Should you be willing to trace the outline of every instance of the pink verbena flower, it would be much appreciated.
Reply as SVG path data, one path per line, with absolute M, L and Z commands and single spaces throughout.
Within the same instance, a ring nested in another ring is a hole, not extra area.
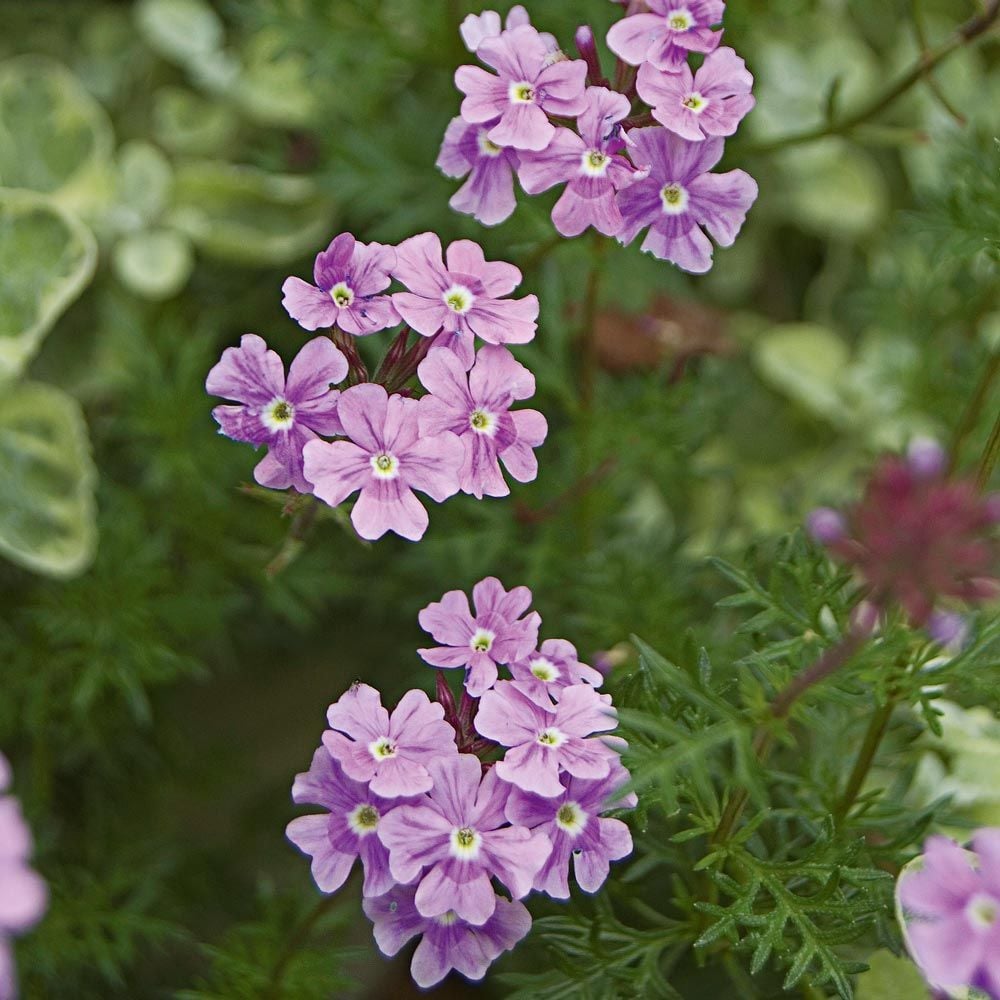
M 32 847 L 31 835 L 22 815 L 19 803 L 12 795 L 0 795 L 0 998 L 14 998 L 17 994 L 14 966 L 10 938 L 25 933 L 41 919 L 47 904 L 47 891 L 45 883 L 28 865 Z M 0 793 L 8 791 L 11 778 L 10 766 L 0 753 Z
M 580 684 L 587 684 L 596 688 L 601 686 L 604 678 L 599 671 L 579 661 L 577 651 L 573 644 L 564 639 L 551 639 L 542 643 L 540 649 L 523 659 L 507 665 L 514 680 L 514 687 L 540 706 L 548 710 L 566 688 Z
M 739 124 L 756 104 L 751 92 L 754 78 L 747 70 L 744 60 L 731 48 L 723 47 L 710 54 L 694 75 L 685 63 L 676 73 L 666 73 L 645 62 L 638 70 L 637 87 L 639 95 L 651 108 L 653 117 L 671 131 L 689 140 L 698 141 L 711 136 L 729 136 L 735 133 Z
M 809 520 L 810 532 L 840 560 L 854 567 L 868 591 L 868 599 L 880 606 L 889 599 L 899 603 L 916 627 L 927 624 L 939 600 L 953 598 L 975 604 L 1000 595 L 997 567 L 1000 551 L 995 534 L 1000 508 L 996 497 L 982 495 L 971 481 L 948 479 L 943 462 L 919 449 L 907 457 L 885 456 L 873 470 L 862 500 L 843 514 L 825 507 L 811 513 Z
M 470 123 L 481 123 L 499 119 L 487 134 L 490 140 L 500 146 L 511 146 L 517 149 L 540 150 L 547 146 L 556 131 L 547 116 L 574 117 L 585 109 L 584 95 L 587 66 L 582 60 L 553 61 L 545 42 L 534 28 L 524 25 L 505 30 L 499 37 L 484 39 L 476 50 L 477 57 L 497 71 L 496 76 L 476 66 L 460 66 L 455 75 L 456 86 L 466 95 L 461 107 L 461 116 Z
M 466 687 L 471 697 L 478 697 L 497 681 L 498 665 L 518 661 L 535 648 L 541 619 L 536 611 L 520 617 L 530 606 L 532 595 L 527 587 L 514 587 L 507 593 L 498 579 L 489 577 L 476 584 L 472 593 L 477 614 L 471 615 L 467 596 L 459 589 L 446 593 L 439 602 L 432 603 L 419 612 L 419 624 L 443 646 L 419 649 L 418 654 L 430 665 L 445 668 L 467 668 Z
M 612 52 L 634 67 L 649 61 L 657 69 L 677 73 L 685 63 L 690 52 L 711 53 L 719 44 L 722 33 L 711 30 L 722 21 L 725 7 L 723 0 L 646 0 L 650 11 L 626 17 L 611 26 L 606 40 Z
M 303 469 L 303 447 L 319 434 L 328 435 L 343 433 L 337 410 L 340 393 L 329 386 L 344 379 L 349 371 L 345 356 L 327 338 L 319 337 L 307 342 L 290 365 L 287 382 L 281 358 L 258 335 L 246 334 L 241 339 L 239 348 L 228 348 L 207 376 L 206 389 L 209 393 L 237 401 L 239 406 L 218 406 L 211 411 L 223 434 L 235 440 L 268 446 L 268 453 L 253 471 L 258 484 L 279 490 L 293 485 L 299 492 L 308 493 L 313 488 Z
M 499 37 L 502 33 L 500 14 L 490 9 L 479 15 L 468 14 L 459 29 L 464 43 L 470 52 L 476 53 L 483 41 Z M 506 30 L 531 24 L 529 13 L 522 5 L 515 5 L 510 10 L 504 23 Z M 559 51 L 559 43 L 551 33 L 543 32 L 539 34 L 550 56 Z
M 533 834 L 522 827 L 510 826 L 503 812 L 510 790 L 492 769 L 483 774 L 480 759 L 470 754 L 460 754 L 431 762 L 430 767 L 434 785 L 427 797 L 418 804 L 398 806 L 387 814 L 379 825 L 379 836 L 390 851 L 390 868 L 398 883 L 407 884 L 419 879 L 414 899 L 417 910 L 423 917 L 440 917 L 453 911 L 459 918 L 477 926 L 486 923 L 496 910 L 496 896 L 490 880 L 495 877 L 518 899 L 530 893 L 534 879 L 551 850 L 548 838 L 542 833 Z
M 929 982 L 936 988 L 973 987 L 985 991 L 992 997 L 1000 997 L 1000 828 L 977 830 L 972 839 L 973 858 L 949 838 L 933 836 L 926 842 L 922 869 L 909 869 L 899 880 L 897 891 L 904 910 L 907 943 L 912 956 Z
M 411 962 L 411 974 L 416 984 L 424 990 L 436 985 L 453 969 L 472 980 L 481 980 L 488 968 L 503 952 L 511 950 L 530 930 L 531 918 L 527 908 L 519 902 L 496 896 L 494 913 L 486 922 L 478 926 L 463 920 L 452 910 L 430 919 L 421 915 L 414 902 L 415 887 L 401 885 L 380 898 L 363 900 L 364 912 L 374 924 L 374 936 L 379 949 L 388 957 L 394 956 L 415 936 L 422 935 Z
M 314 483 L 313 494 L 335 507 L 356 491 L 361 491 L 350 517 L 360 537 L 374 541 L 390 530 L 409 540 L 420 540 L 429 524 L 427 512 L 412 491 L 420 490 L 439 503 L 459 491 L 458 473 L 465 453 L 461 442 L 450 432 L 420 437 L 418 421 L 419 402 L 397 395 L 389 396 L 383 386 L 368 382 L 345 390 L 340 397 L 337 411 L 349 441 L 310 441 L 303 450 L 305 477 Z
M 491 344 L 525 344 L 535 336 L 539 306 L 537 297 L 532 294 L 520 299 L 505 298 L 521 283 L 521 270 L 506 262 L 487 262 L 481 247 L 473 241 L 459 240 L 449 244 L 445 263 L 440 237 L 428 232 L 405 240 L 397 249 L 397 265 L 393 273 L 410 291 L 393 294 L 394 304 L 405 321 L 422 336 L 443 335 L 437 343 L 455 351 L 470 367 L 474 354 L 474 335 Z
M 758 192 L 757 183 L 741 169 L 720 174 L 707 172 L 721 159 L 724 145 L 723 139 L 707 139 L 702 142 L 690 142 L 660 127 L 632 129 L 627 135 L 634 144 L 632 161 L 650 165 L 649 175 L 619 192 L 617 198 L 625 222 L 617 240 L 627 245 L 647 226 L 649 231 L 642 245 L 642 250 L 674 263 L 684 270 L 694 273 L 707 272 L 712 264 L 712 246 L 702 226 L 725 248 L 733 243 Z
M 471 215 L 484 225 L 491 226 L 501 223 L 512 214 L 516 206 L 513 176 L 518 164 L 518 155 L 511 147 L 503 148 L 490 141 L 488 134 L 491 124 L 470 124 L 458 116 L 448 125 L 436 165 L 448 177 L 459 178 L 469 174 L 468 181 L 450 198 L 449 205 L 453 210 Z
M 390 274 L 395 262 L 394 248 L 376 243 L 364 244 L 356 242 L 353 234 L 339 234 L 315 260 L 313 286 L 295 276 L 287 278 L 282 286 L 284 308 L 306 331 L 336 326 L 348 334 L 365 335 L 394 326 L 400 321 L 388 295 L 378 295 L 390 285 Z
M 558 899 L 567 899 L 570 895 L 568 880 L 571 857 L 577 882 L 584 891 L 591 893 L 598 891 L 609 875 L 611 861 L 620 860 L 632 852 L 633 843 L 626 823 L 614 818 L 602 818 L 600 814 L 610 809 L 634 808 L 638 800 L 634 792 L 616 799 L 616 794 L 629 781 L 629 773 L 616 763 L 605 778 L 596 780 L 576 778 L 564 773 L 560 781 L 564 789 L 561 795 L 546 798 L 514 788 L 505 811 L 510 822 L 546 833 L 552 845 L 551 853 L 535 879 L 534 888 Z
M 530 398 L 535 392 L 534 376 L 503 347 L 488 345 L 479 350 L 470 372 L 454 352 L 435 347 L 418 367 L 418 377 L 430 394 L 420 399 L 420 433 L 432 435 L 449 430 L 459 437 L 465 449 L 465 457 L 460 473 L 460 488 L 480 499 L 484 496 L 507 496 L 510 491 L 499 468 L 500 460 L 518 482 L 529 482 L 537 476 L 537 460 L 532 449 L 542 444 L 547 434 L 547 422 L 542 414 L 534 410 L 509 410 L 515 400 Z
M 410 690 L 405 694 L 391 715 L 382 706 L 379 692 L 366 684 L 356 683 L 328 709 L 328 722 L 331 728 L 323 733 L 323 743 L 330 755 L 351 779 L 368 783 L 372 794 L 387 798 L 417 795 L 430 790 L 433 784 L 429 767 L 437 758 L 457 755 L 453 729 L 444 719 L 444 709 L 439 703 L 430 701 L 424 691 Z
M 615 729 L 616 719 L 609 695 L 600 695 L 586 683 L 564 689 L 557 705 L 547 710 L 518 690 L 514 682 L 501 680 L 494 688 L 483 694 L 474 723 L 479 734 L 510 749 L 494 768 L 502 779 L 524 790 L 546 797 L 559 796 L 564 790 L 559 778 L 561 772 L 568 772 L 576 777 L 598 779 L 606 777 L 618 755 L 604 740 L 591 734 Z
M 396 884 L 389 871 L 388 852 L 375 833 L 382 816 L 399 801 L 375 795 L 367 785 L 349 778 L 324 746 L 314 753 L 309 771 L 296 775 L 292 791 L 293 801 L 298 804 L 320 805 L 329 810 L 326 814 L 301 816 L 291 821 L 286 828 L 286 837 L 304 853 L 312 858 L 311 869 L 314 880 L 321 892 L 332 893 L 344 884 L 356 860 L 360 857 L 364 870 L 363 896 L 378 896 L 387 892 Z
M 527 194 L 536 194 L 562 182 L 569 182 L 553 210 L 552 221 L 562 236 L 577 236 L 590 226 L 607 236 L 615 236 L 622 228 L 622 217 L 615 199 L 615 192 L 631 183 L 638 176 L 634 168 L 620 152 L 626 145 L 615 126 L 629 114 L 630 102 L 625 96 L 601 87 L 591 87 L 586 90 L 587 107 L 578 119 L 579 135 L 567 128 L 558 129 L 549 146 L 541 152 L 523 154 L 520 159 L 519 178 Z

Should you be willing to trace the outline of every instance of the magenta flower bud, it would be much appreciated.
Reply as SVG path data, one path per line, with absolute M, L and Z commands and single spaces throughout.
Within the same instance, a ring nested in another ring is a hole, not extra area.
M 587 83 L 592 86 L 610 86 L 603 75 L 593 32 L 589 25 L 582 25 L 576 29 L 575 42 L 578 52 L 587 65 Z
M 842 539 L 846 533 L 846 525 L 843 517 L 837 510 L 827 507 L 821 507 L 812 511 L 807 518 L 807 530 L 814 540 L 821 544 L 826 545 L 834 544 Z
M 930 615 L 927 625 L 927 631 L 933 640 L 943 646 L 957 651 L 965 644 L 969 633 L 969 626 L 966 618 L 957 613 L 937 610 Z
M 907 463 L 913 474 L 922 479 L 930 479 L 938 477 L 945 472 L 947 465 L 947 456 L 944 450 L 937 441 L 928 437 L 917 437 L 912 440 L 907 451 Z

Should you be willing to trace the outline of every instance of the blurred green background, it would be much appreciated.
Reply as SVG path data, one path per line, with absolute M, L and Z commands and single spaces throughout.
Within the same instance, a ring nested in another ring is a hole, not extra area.
M 53 899 L 48 917 L 17 949 L 27 998 L 267 997 L 267 978 L 315 897 L 306 862 L 283 839 L 293 774 L 307 766 L 329 703 L 356 677 L 380 687 L 388 701 L 434 678 L 417 658 L 419 608 L 488 574 L 533 587 L 545 637 L 566 636 L 588 657 L 639 635 L 670 656 L 689 630 L 724 658 L 733 623 L 711 610 L 728 585 L 704 563 L 793 529 L 814 504 L 848 498 L 872 455 L 923 432 L 954 446 L 960 468 L 975 466 L 996 412 L 1000 338 L 1000 154 L 994 138 L 1000 95 L 996 38 L 958 52 L 871 122 L 846 134 L 768 151 L 776 139 L 851 112 L 977 9 L 971 1 L 757 0 L 729 4 L 725 35 L 756 75 L 758 106 L 728 148 L 724 166 L 748 169 L 762 190 L 742 235 L 706 278 L 692 279 L 632 248 L 607 247 L 597 335 L 601 367 L 592 406 L 580 397 L 581 276 L 591 260 L 588 240 L 556 240 L 547 215 L 556 196 L 527 199 L 504 225 L 488 231 L 446 206 L 456 186 L 433 168 L 443 131 L 460 106 L 451 75 L 468 57 L 457 35 L 465 0 L 143 0 L 116 3 L 22 0 L 0 4 L 0 747 L 11 757 Z M 283 278 L 310 274 L 312 258 L 339 231 L 390 244 L 424 230 L 482 241 L 488 256 L 518 263 L 543 306 L 537 339 L 517 354 L 535 373 L 552 434 L 539 453 L 540 477 L 505 500 L 454 499 L 434 510 L 425 540 L 363 545 L 331 516 L 280 574 L 264 572 L 287 543 L 280 502 L 242 491 L 258 455 L 216 434 L 203 379 L 223 348 L 253 330 L 289 359 L 304 337 L 280 306 Z M 352 884 L 312 941 L 292 958 L 283 996 L 407 995 L 405 962 L 383 963 L 373 948 Z M 546 0 L 530 13 L 569 47 L 576 24 L 591 23 L 600 39 L 620 9 L 603 0 Z M 539 963 L 527 945 L 508 964 Z

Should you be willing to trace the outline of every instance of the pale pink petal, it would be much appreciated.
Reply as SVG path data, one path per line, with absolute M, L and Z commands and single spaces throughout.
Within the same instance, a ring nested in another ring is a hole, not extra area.
M 354 443 L 370 453 L 376 453 L 384 446 L 385 440 L 384 432 L 389 404 L 389 398 L 385 388 L 374 383 L 363 383 L 347 389 L 341 393 L 338 403 L 338 414 L 347 434 Z
M 291 821 L 286 828 L 286 837 L 303 852 L 311 857 L 311 872 L 318 889 L 329 894 L 340 888 L 346 880 L 353 866 L 355 858 L 353 854 L 342 853 L 332 849 L 329 836 L 329 815 L 325 814 L 304 816 Z
M 303 449 L 304 476 L 313 486 L 312 493 L 332 507 L 336 507 L 355 491 L 361 489 L 371 478 L 370 454 L 349 441 L 326 442 L 314 440 L 307 443 Z
M 433 336 L 441 330 L 449 315 L 449 311 L 440 293 L 435 293 L 435 298 L 430 298 L 416 293 L 402 292 L 393 294 L 392 299 L 393 305 L 405 322 L 415 331 L 423 336 Z
M 537 79 L 537 88 L 544 93 L 543 106 L 546 113 L 559 117 L 575 117 L 585 111 L 589 102 L 585 95 L 587 66 L 584 60 L 561 60 L 554 62 L 541 71 Z
M 426 232 L 409 238 L 401 243 L 396 249 L 396 263 L 392 273 L 394 277 L 402 283 L 411 291 L 423 296 L 437 296 L 447 288 L 449 283 L 443 264 L 443 252 L 440 238 L 434 233 Z
M 504 347 L 488 345 L 480 349 L 468 380 L 468 388 L 471 393 L 470 399 L 485 405 L 504 399 L 527 399 L 535 394 L 535 379 L 532 373 L 523 365 Z
M 352 523 L 360 536 L 373 542 L 390 530 L 410 541 L 416 541 L 423 537 L 429 522 L 427 511 L 409 488 L 388 491 L 383 485 L 383 481 L 372 481 L 362 490 L 351 514 Z
M 353 235 L 349 233 L 342 233 L 333 239 L 326 250 L 317 255 L 314 265 L 314 281 L 318 288 L 328 290 L 347 272 L 355 251 L 356 241 Z
M 459 472 L 464 458 L 464 449 L 458 437 L 449 431 L 443 431 L 433 436 L 422 438 L 414 443 L 401 460 L 401 470 L 410 486 L 427 494 L 439 504 L 459 491 Z
M 488 134 L 489 140 L 500 146 L 509 146 L 518 149 L 539 151 L 546 148 L 556 131 L 545 113 L 538 105 L 530 103 L 508 104 L 498 124 L 493 127 Z
M 306 343 L 291 363 L 284 395 L 296 408 L 303 402 L 320 398 L 329 394 L 331 384 L 337 384 L 347 377 L 348 369 L 347 360 L 341 351 L 326 337 L 317 337 Z
M 478 243 L 470 240 L 458 240 L 449 245 L 446 257 L 447 266 L 450 271 L 474 276 L 481 280 L 486 295 L 494 298 L 509 294 L 519 285 L 522 279 L 521 271 L 515 266 L 509 263 L 500 261 L 486 261 L 482 248 Z
M 607 36 L 607 43 L 612 52 L 630 65 L 637 66 L 645 62 L 652 43 L 667 34 L 662 17 L 652 13 L 641 13 L 624 18 L 612 25 Z
M 705 174 L 692 180 L 688 187 L 690 198 L 690 209 L 699 223 L 703 224 L 719 244 L 724 247 L 732 245 L 745 220 L 747 212 L 757 198 L 758 184 L 743 170 L 734 170 L 721 174 Z
M 282 285 L 283 298 L 282 304 L 290 317 L 306 330 L 312 331 L 333 326 L 336 322 L 339 309 L 329 294 L 297 277 L 288 277 Z
M 243 403 L 259 406 L 265 405 L 284 392 L 285 382 L 283 363 L 277 353 L 269 349 L 262 338 L 253 334 L 246 334 L 241 337 L 240 346 L 225 349 L 220 360 L 210 371 L 206 380 L 206 389 L 208 393 Z
M 487 122 L 497 117 L 509 106 L 508 88 L 504 81 L 479 66 L 460 66 L 455 72 L 454 81 L 456 86 L 465 96 L 461 105 L 461 116 L 466 122 L 473 123 Z
M 497 344 L 513 343 L 520 344 L 529 342 L 535 335 L 539 310 L 538 299 L 532 294 L 520 299 L 477 300 L 466 317 L 469 326 L 475 334 L 488 343 Z

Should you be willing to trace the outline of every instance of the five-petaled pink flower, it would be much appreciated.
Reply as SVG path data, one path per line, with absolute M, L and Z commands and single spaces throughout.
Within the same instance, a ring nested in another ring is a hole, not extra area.
M 295 276 L 287 278 L 282 287 L 285 310 L 307 331 L 336 326 L 348 334 L 365 335 L 397 325 L 399 318 L 388 295 L 380 295 L 390 284 L 390 274 L 395 262 L 394 248 L 376 243 L 365 244 L 357 242 L 349 232 L 338 235 L 315 259 L 313 286 Z
M 359 489 L 360 494 L 351 514 L 351 521 L 361 537 L 374 541 L 390 530 L 412 541 L 422 537 L 428 525 L 428 513 L 412 491 L 421 490 L 440 503 L 460 490 L 458 474 L 464 458 L 464 448 L 456 436 L 447 431 L 431 436 L 420 436 L 418 420 L 419 402 L 396 394 L 389 396 L 383 386 L 366 382 L 343 391 L 338 402 L 338 414 L 349 441 L 310 441 L 303 450 L 305 475 L 314 485 L 313 493 L 331 506 L 337 506 Z
M 506 30 L 498 37 L 484 39 L 479 44 L 475 54 L 485 63 L 497 71 L 496 76 L 476 66 L 462 66 L 455 73 L 455 84 L 466 96 L 461 105 L 462 118 L 471 123 L 487 122 L 500 118 L 487 135 L 496 145 L 528 150 L 544 150 L 556 130 L 547 116 L 572 117 L 581 113 L 585 106 L 584 94 L 587 66 L 582 60 L 553 61 L 546 43 L 535 29 L 526 24 Z
M 578 120 L 579 135 L 569 128 L 559 128 L 548 147 L 540 152 L 523 154 L 520 159 L 519 178 L 527 194 L 536 194 L 562 182 L 569 182 L 553 210 L 552 219 L 557 230 L 565 237 L 577 236 L 590 226 L 607 236 L 615 236 L 622 227 L 622 218 L 614 194 L 641 176 L 620 152 L 626 147 L 617 124 L 629 114 L 630 102 L 625 96 L 600 87 L 591 87 L 586 91 L 587 107 Z
M 466 364 L 471 365 L 474 354 L 474 335 L 491 344 L 523 344 L 535 336 L 539 306 L 537 297 L 532 294 L 520 299 L 505 298 L 521 283 L 520 269 L 506 262 L 486 262 L 481 246 L 470 240 L 454 241 L 448 248 L 445 260 L 439 236 L 428 232 L 408 239 L 397 247 L 397 263 L 393 273 L 410 291 L 393 294 L 393 303 L 404 320 L 423 337 L 441 333 L 438 344 L 456 351 Z
M 521 660 L 508 665 L 515 688 L 545 709 L 551 709 L 553 701 L 558 701 L 564 689 L 579 684 L 588 684 L 593 687 L 600 687 L 604 678 L 600 671 L 579 661 L 576 647 L 565 639 L 551 639 L 543 642 L 538 650 Z
M 499 461 L 503 462 L 510 474 L 520 482 L 532 481 L 537 475 L 537 462 L 533 450 L 546 439 L 547 423 L 543 415 L 535 410 L 509 410 L 515 400 L 531 398 L 535 389 L 534 376 L 503 347 L 487 345 L 480 350 L 470 372 L 454 352 L 435 347 L 418 368 L 418 377 L 430 394 L 421 400 L 420 425 L 422 433 L 432 435 L 445 431 L 453 432 L 462 440 L 466 455 L 460 473 L 461 490 L 480 499 L 484 496 L 507 496 L 510 491 L 500 470 Z
M 430 665 L 447 668 L 467 667 L 466 688 L 471 697 L 479 697 L 497 681 L 499 664 L 507 664 L 523 658 L 535 648 L 541 619 L 536 611 L 519 618 L 530 606 L 532 595 L 528 587 L 518 586 L 507 593 L 498 579 L 489 577 L 476 584 L 472 593 L 477 614 L 471 615 L 467 595 L 459 589 L 446 593 L 440 602 L 431 603 L 419 613 L 419 623 L 443 646 L 419 649 L 418 653 Z
M 637 77 L 638 94 L 651 108 L 653 117 L 671 131 L 689 140 L 699 141 L 708 136 L 729 136 L 735 133 L 740 122 L 756 104 L 751 92 L 754 78 L 746 68 L 745 62 L 732 48 L 723 47 L 710 54 L 694 75 L 685 63 L 677 73 L 666 73 L 645 62 L 640 68 Z
M 264 486 L 281 490 L 291 486 L 304 493 L 312 491 L 311 482 L 303 469 L 303 448 L 320 434 L 329 435 L 343 433 L 337 410 L 340 393 L 329 386 L 344 379 L 349 371 L 345 356 L 327 338 L 318 337 L 305 344 L 291 364 L 286 383 L 284 367 L 280 358 L 258 335 L 245 334 L 238 348 L 228 348 L 207 376 L 206 388 L 209 393 L 238 401 L 242 406 L 216 406 L 211 413 L 220 426 L 221 433 L 235 440 L 268 446 L 268 453 L 254 469 L 255 480 Z
M 453 727 L 444 721 L 444 709 L 439 703 L 430 701 L 424 692 L 416 689 L 408 691 L 391 714 L 382 706 L 379 692 L 366 684 L 357 683 L 328 708 L 328 722 L 331 728 L 323 733 L 323 745 L 349 778 L 362 782 L 368 782 L 371 792 L 384 798 L 411 796 L 430 790 L 433 783 L 428 769 L 431 762 L 443 756 L 456 755 Z
M 483 695 L 474 722 L 476 730 L 483 736 L 509 748 L 503 759 L 493 766 L 502 779 L 524 790 L 546 797 L 558 796 L 565 790 L 558 777 L 564 771 L 577 777 L 597 779 L 606 777 L 618 755 L 609 743 L 591 734 L 614 729 L 617 723 L 610 696 L 599 694 L 586 683 L 564 689 L 557 705 L 547 710 L 518 690 L 514 681 L 502 681 Z
M 649 175 L 619 192 L 617 197 L 624 221 L 618 240 L 627 246 L 645 228 L 650 228 L 641 249 L 674 263 L 684 270 L 694 273 L 706 273 L 712 266 L 712 245 L 702 226 L 725 248 L 733 243 L 758 192 L 757 183 L 743 170 L 709 173 L 722 157 L 724 140 L 715 138 L 693 143 L 661 127 L 632 129 L 627 135 L 633 143 L 632 157 L 634 162 L 649 165 Z
M 725 7 L 724 0 L 646 0 L 649 11 L 628 16 L 615 23 L 608 32 L 607 43 L 612 52 L 631 65 L 638 66 L 646 62 L 663 71 L 679 72 L 684 65 L 690 52 L 709 53 L 715 50 L 719 44 L 722 33 L 711 29 L 722 21 Z

